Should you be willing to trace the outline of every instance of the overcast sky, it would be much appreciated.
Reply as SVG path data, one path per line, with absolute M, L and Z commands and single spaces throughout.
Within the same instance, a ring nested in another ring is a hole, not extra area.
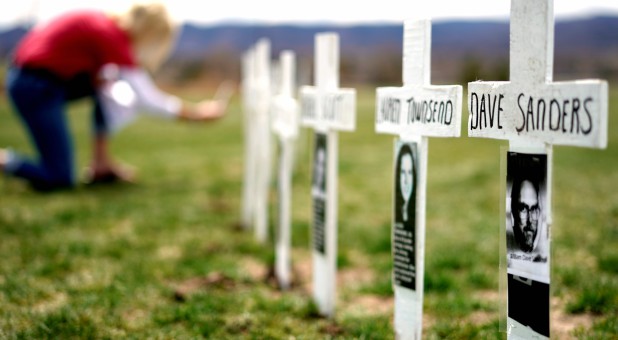
M 179 22 L 189 21 L 194 23 L 213 24 L 227 20 L 275 23 L 297 23 L 328 22 L 343 23 L 401 22 L 407 18 L 424 17 L 436 19 L 464 19 L 485 18 L 508 19 L 510 0 L 370 0 L 363 1 L 355 0 L 226 0 L 219 1 L 205 0 L 170 0 L 162 2 L 166 3 L 175 20 Z M 33 18 L 38 21 L 44 21 L 62 12 L 77 8 L 97 8 L 109 10 L 118 10 L 128 7 L 131 1 L 125 0 L 4 0 L 0 13 L 0 26 L 16 24 Z M 554 0 L 554 11 L 558 19 L 568 17 L 610 13 L 618 16 L 618 0 Z

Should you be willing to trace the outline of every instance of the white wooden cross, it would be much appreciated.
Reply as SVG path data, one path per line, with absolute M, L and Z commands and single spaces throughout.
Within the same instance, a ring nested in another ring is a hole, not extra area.
M 278 93 L 273 100 L 273 130 L 278 137 L 280 146 L 278 186 L 278 231 L 276 241 L 276 249 L 275 272 L 279 285 L 283 289 L 289 288 L 291 279 L 291 208 L 292 194 L 291 190 L 292 174 L 292 168 L 294 156 L 294 143 L 298 136 L 299 124 L 299 113 L 298 104 L 294 96 L 296 86 L 295 77 L 295 54 L 290 51 L 284 51 L 280 53 L 279 72 L 279 80 Z
M 395 152 L 403 144 L 407 144 L 416 150 L 411 157 L 411 166 L 415 168 L 416 180 L 412 175 L 406 181 L 412 180 L 410 194 L 416 191 L 416 196 L 409 199 L 416 205 L 415 211 L 411 211 L 415 218 L 403 219 L 401 224 L 396 217 L 398 209 L 406 210 L 395 203 L 392 232 L 394 265 L 393 278 L 395 297 L 395 332 L 398 339 L 421 339 L 422 319 L 424 264 L 425 220 L 428 137 L 459 137 L 461 128 L 462 86 L 457 85 L 451 86 L 434 86 L 430 84 L 431 58 L 431 20 L 409 20 L 404 23 L 403 60 L 403 87 L 385 87 L 377 89 L 376 132 L 398 135 L 400 139 L 395 147 Z M 399 173 L 403 169 L 395 169 L 395 189 L 399 178 Z M 394 192 L 395 198 L 400 193 Z
M 351 131 L 355 129 L 355 104 L 356 94 L 354 89 L 339 88 L 339 36 L 333 33 L 322 33 L 315 36 L 315 87 L 305 86 L 301 87 L 301 125 L 313 128 L 315 132 L 316 148 L 318 157 L 314 157 L 314 184 L 318 183 L 312 191 L 314 216 L 313 225 L 313 295 L 319 311 L 322 315 L 332 317 L 334 313 L 336 297 L 337 220 L 337 198 L 338 130 Z M 319 188 L 325 179 L 324 190 Z
M 251 93 L 252 98 L 251 103 L 253 107 L 249 113 L 253 115 L 249 120 L 253 125 L 248 129 L 253 129 L 249 140 L 254 144 L 247 147 L 253 154 L 248 157 L 255 157 L 252 163 L 246 162 L 255 167 L 252 169 L 246 169 L 254 179 L 253 187 L 249 187 L 254 191 L 248 193 L 249 197 L 248 207 L 253 208 L 251 225 L 253 226 L 256 237 L 260 242 L 266 242 L 268 235 L 268 202 L 271 174 L 271 132 L 270 128 L 271 82 L 270 42 L 266 39 L 260 39 L 254 47 L 253 58 L 253 76 Z
M 471 82 L 468 86 L 468 107 L 469 111 L 468 136 L 510 140 L 510 151 L 506 166 L 513 169 L 512 159 L 540 160 L 546 164 L 540 174 L 533 174 L 544 182 L 548 188 L 528 186 L 537 206 L 532 207 L 520 198 L 513 198 L 509 192 L 514 186 L 507 179 L 506 202 L 506 216 L 505 220 L 508 240 L 509 231 L 515 231 L 518 218 L 520 224 L 534 225 L 538 231 L 530 240 L 530 245 L 527 250 L 523 240 L 507 250 L 509 300 L 508 304 L 507 333 L 510 338 L 549 338 L 549 303 L 550 263 L 549 259 L 550 227 L 552 223 L 551 202 L 552 145 L 567 145 L 596 148 L 606 148 L 607 142 L 608 84 L 601 80 L 581 80 L 569 82 L 552 82 L 554 33 L 553 0 L 511 0 L 510 45 L 510 82 Z M 536 315 L 534 321 L 522 316 L 518 310 L 520 302 L 530 309 L 545 310 L 547 315 Z M 518 178 L 530 170 L 525 167 L 515 167 L 516 171 L 507 170 L 507 178 Z M 512 296 L 523 289 L 538 295 L 534 301 L 526 296 Z M 512 193 L 523 196 L 523 185 Z M 542 243 L 546 243 L 543 250 L 533 249 Z M 541 262 L 530 260 L 536 257 L 545 259 Z
M 256 140 L 255 117 L 256 86 L 255 67 L 255 46 L 251 46 L 244 54 L 242 60 L 242 79 L 244 138 L 244 163 L 241 219 L 241 225 L 246 229 L 251 229 L 255 214 L 256 180 L 257 156 Z

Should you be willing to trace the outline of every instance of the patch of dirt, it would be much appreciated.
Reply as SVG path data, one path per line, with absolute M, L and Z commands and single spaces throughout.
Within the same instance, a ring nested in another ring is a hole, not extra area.
M 63 306 L 67 304 L 68 299 L 66 294 L 63 292 L 55 294 L 48 299 L 40 302 L 33 306 L 33 311 L 40 313 L 47 313 L 58 309 Z
M 252 258 L 246 258 L 241 261 L 240 267 L 242 268 L 242 272 L 247 274 L 252 281 L 262 281 L 266 279 L 269 272 L 269 268 L 263 263 L 259 261 Z
M 182 282 L 177 286 L 174 292 L 174 299 L 179 302 L 184 302 L 193 294 L 199 291 L 213 289 L 223 289 L 227 290 L 235 287 L 236 283 L 233 279 L 220 272 L 213 272 L 204 277 L 198 277 L 189 279 Z
M 466 321 L 475 325 L 484 325 L 489 323 L 493 321 L 497 315 L 497 314 L 493 312 L 483 311 L 478 310 L 471 313 L 466 319 Z
M 206 208 L 207 211 L 215 213 L 226 213 L 230 211 L 231 209 L 230 205 L 228 201 L 220 197 L 211 197 Z
M 343 287 L 354 290 L 366 285 L 374 280 L 374 274 L 372 270 L 365 266 L 357 266 L 348 268 L 338 271 L 337 276 L 337 287 Z
M 491 322 L 498 316 L 498 312 L 493 312 L 481 310 L 473 311 L 473 312 L 464 319 L 468 322 L 477 325 L 482 325 L 487 324 Z M 495 305 L 497 306 L 500 302 L 500 294 L 498 290 L 482 290 L 474 294 L 474 298 L 480 300 L 488 304 Z
M 344 332 L 343 328 L 335 323 L 336 322 L 329 322 L 320 328 L 320 332 L 324 334 L 326 334 L 332 337 L 336 337 L 341 336 Z
M 172 260 L 179 259 L 182 255 L 182 250 L 179 246 L 173 245 L 166 245 L 168 246 L 163 246 L 158 248 L 157 251 L 157 255 L 159 259 L 164 260 Z
M 235 222 L 230 224 L 230 228 L 233 232 L 238 233 L 243 233 L 247 232 L 248 228 L 244 226 L 242 222 L 241 221 L 237 221 Z
M 550 328 L 551 326 L 550 334 L 552 338 L 563 339 L 573 339 L 575 338 L 571 333 L 576 329 L 580 327 L 587 329 L 591 327 L 598 317 L 586 313 L 578 314 L 568 314 L 565 310 L 566 303 L 563 299 L 556 297 L 552 297 L 551 301 Z
M 551 312 L 550 317 L 551 337 L 559 339 L 574 339 L 572 332 L 576 329 L 582 327 L 588 330 L 599 317 L 588 313 L 578 314 L 570 314 L 565 311 L 566 301 L 558 297 L 551 296 Z M 492 321 L 497 316 L 504 318 L 505 316 L 490 312 L 482 311 L 475 311 L 465 319 L 469 322 L 478 325 L 486 324 Z M 496 290 L 486 290 L 475 294 L 476 298 L 494 304 L 500 303 L 500 293 Z
M 145 324 L 147 320 L 148 314 L 147 312 L 141 309 L 133 309 L 128 311 L 127 311 L 122 314 L 127 327 L 130 329 L 137 329 Z
M 432 315 L 427 313 L 423 313 L 422 328 L 422 332 L 425 334 L 435 325 L 437 321 L 435 316 Z
M 120 221 L 111 229 L 111 234 L 116 237 L 123 237 L 134 236 L 134 225 L 133 220 L 129 219 L 124 219 Z
M 207 255 L 217 255 L 222 252 L 226 250 L 225 249 L 220 243 L 214 242 L 213 243 L 209 243 L 204 249 L 204 253 Z
M 475 293 L 475 297 L 480 300 L 487 301 L 488 301 L 492 303 L 499 303 L 500 297 L 499 291 L 497 290 L 482 290 L 484 291 L 477 292 Z
M 293 280 L 300 289 L 308 293 L 312 291 L 312 273 L 313 269 L 312 260 L 310 254 L 301 258 L 293 264 Z
M 388 315 L 394 313 L 394 297 L 382 297 L 374 295 L 361 295 L 348 302 L 344 308 L 345 312 L 362 315 Z
M 338 288 L 355 289 L 367 284 L 371 282 L 374 278 L 374 272 L 368 267 L 362 263 L 369 263 L 368 260 L 364 261 L 363 255 L 354 253 L 351 257 L 359 259 L 359 264 L 355 263 L 342 269 L 340 268 L 337 269 L 337 284 Z M 313 270 L 312 255 L 310 252 L 294 252 L 293 272 L 296 284 L 307 291 L 311 291 L 312 285 Z

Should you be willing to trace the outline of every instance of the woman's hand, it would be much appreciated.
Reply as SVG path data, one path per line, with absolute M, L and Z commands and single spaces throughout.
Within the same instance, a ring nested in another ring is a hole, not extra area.
M 194 105 L 190 105 L 184 104 L 180 112 L 179 118 L 187 120 L 192 121 L 204 121 L 218 119 L 224 116 L 226 112 L 227 103 L 222 101 L 216 100 L 204 100 Z

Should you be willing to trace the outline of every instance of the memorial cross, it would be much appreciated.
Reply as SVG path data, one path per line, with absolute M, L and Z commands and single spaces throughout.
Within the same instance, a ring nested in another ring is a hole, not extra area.
M 266 39 L 260 39 L 255 46 L 254 65 L 254 94 L 255 98 L 254 107 L 254 130 L 252 138 L 255 146 L 251 146 L 255 152 L 255 168 L 251 171 L 255 171 L 255 184 L 253 202 L 252 204 L 254 209 L 253 224 L 256 238 L 263 243 L 267 241 L 268 233 L 268 203 L 271 175 L 271 161 L 272 155 L 270 122 L 271 98 L 272 94 L 271 87 L 271 77 L 270 42 Z
M 569 82 L 553 82 L 553 47 L 554 33 L 553 0 L 513 0 L 511 4 L 510 33 L 510 82 L 472 82 L 468 84 L 469 136 L 510 140 L 506 164 L 505 216 L 507 271 L 507 333 L 509 338 L 549 338 L 550 228 L 552 223 L 551 202 L 552 145 L 566 145 L 596 148 L 606 148 L 607 142 L 608 84 L 601 80 L 581 80 Z
M 336 294 L 337 222 L 337 201 L 338 131 L 351 131 L 355 129 L 355 104 L 356 94 L 354 89 L 339 88 L 339 36 L 333 33 L 320 33 L 315 36 L 315 86 L 302 86 L 301 91 L 301 125 L 314 128 L 315 146 L 312 187 L 313 207 L 313 296 L 319 311 L 322 315 L 332 317 L 334 313 Z
M 244 54 L 242 58 L 242 88 L 244 135 L 244 164 L 242 198 L 241 223 L 242 227 L 246 229 L 251 228 L 255 213 L 255 198 L 257 158 L 256 138 L 255 109 L 256 94 L 255 91 L 255 46 L 251 46 Z
M 392 238 L 393 242 L 392 249 L 394 261 L 393 278 L 395 298 L 395 332 L 398 339 L 420 339 L 422 327 L 423 283 L 424 276 L 425 220 L 428 137 L 459 137 L 461 128 L 462 86 L 457 85 L 449 86 L 435 86 L 430 84 L 431 59 L 431 20 L 409 20 L 404 22 L 403 61 L 403 87 L 385 87 L 376 89 L 376 132 L 398 135 L 399 139 L 395 145 L 395 193 Z
M 279 155 L 278 194 L 278 229 L 276 241 L 276 249 L 275 272 L 279 285 L 283 289 L 289 288 L 291 279 L 290 269 L 291 263 L 291 208 L 292 194 L 291 189 L 293 160 L 294 156 L 294 145 L 298 135 L 299 115 L 298 103 L 294 96 L 296 86 L 295 77 L 295 54 L 290 51 L 283 51 L 280 55 L 278 93 L 273 100 L 273 130 L 278 137 L 280 154 Z

